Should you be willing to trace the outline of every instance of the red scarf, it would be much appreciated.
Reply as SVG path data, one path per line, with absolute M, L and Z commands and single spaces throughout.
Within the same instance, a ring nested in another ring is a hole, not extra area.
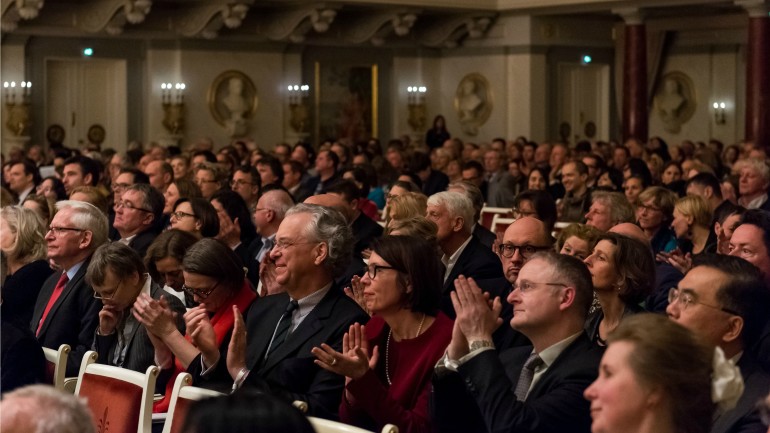
M 241 288 L 230 301 L 219 308 L 210 320 L 216 337 L 217 347 L 221 347 L 227 334 L 233 329 L 234 323 L 234 317 L 232 306 L 236 305 L 241 312 L 245 311 L 256 298 L 256 294 L 252 291 L 249 283 L 245 280 Z M 163 413 L 167 412 L 169 407 L 172 391 L 177 375 L 187 370 L 180 362 L 175 358 L 174 368 L 174 372 L 168 382 L 165 391 L 164 398 L 154 403 L 153 408 L 153 413 Z M 189 332 L 184 338 L 192 344 Z M 223 358 L 219 362 L 226 362 Z

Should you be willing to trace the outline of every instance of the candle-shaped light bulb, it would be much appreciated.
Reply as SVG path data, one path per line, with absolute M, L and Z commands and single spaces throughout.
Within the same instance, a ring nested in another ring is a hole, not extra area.
M 721 103 L 720 103 L 719 107 L 724 110 L 726 108 L 726 104 L 723 102 Z

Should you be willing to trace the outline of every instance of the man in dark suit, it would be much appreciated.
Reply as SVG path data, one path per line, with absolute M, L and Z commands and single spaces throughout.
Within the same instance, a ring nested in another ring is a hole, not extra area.
M 145 293 L 160 301 L 162 295 L 172 312 L 176 314 L 177 329 L 184 335 L 184 325 L 183 316 L 186 310 L 181 301 L 174 296 L 164 295 L 164 290 L 151 279 L 140 256 L 131 248 L 119 242 L 114 242 L 100 246 L 94 254 L 89 264 L 85 279 L 93 288 L 95 297 L 101 299 L 102 307 L 99 313 L 99 322 L 93 340 L 93 349 L 100 355 L 97 362 L 120 367 L 144 373 L 149 366 L 154 364 L 154 349 L 146 330 L 136 319 L 130 311 L 140 293 Z
M 493 149 L 487 151 L 484 156 L 485 175 L 487 184 L 486 199 L 487 205 L 491 207 L 498 207 L 509 208 L 513 206 L 515 197 L 519 191 L 515 180 L 507 170 L 507 166 L 503 162 L 503 157 L 499 151 Z
M 670 318 L 700 336 L 709 343 L 722 349 L 727 359 L 736 360 L 746 387 L 736 406 L 730 410 L 717 412 L 711 431 L 713 433 L 744 432 L 766 432 L 755 404 L 770 391 L 770 375 L 762 371 L 754 355 L 743 349 L 751 347 L 757 340 L 770 307 L 770 293 L 763 283 L 756 267 L 741 258 L 719 255 L 706 255 L 695 258 L 692 268 L 679 283 L 678 289 L 673 289 L 667 311 Z
M 249 253 L 251 258 L 248 271 L 248 278 L 258 289 L 260 288 L 259 273 L 259 269 L 264 258 L 269 256 L 269 253 L 275 241 L 275 235 L 288 210 L 292 207 L 294 203 L 291 196 L 287 191 L 280 189 L 275 189 L 266 192 L 260 197 L 256 205 L 253 218 L 255 226 L 258 234 L 249 246 Z
M 430 157 L 426 154 L 421 152 L 415 152 L 412 157 L 410 163 L 410 170 L 418 175 L 422 183 L 422 192 L 427 196 L 446 190 L 449 183 L 449 179 L 447 175 L 440 171 L 432 170 Z
M 518 274 L 514 291 L 507 297 L 515 312 L 510 325 L 529 337 L 532 347 L 519 347 L 496 353 L 491 334 L 500 323 L 499 314 L 502 307 L 500 299 L 495 299 L 492 307 L 473 280 L 457 279 L 457 291 L 451 295 L 457 315 L 453 336 L 445 356 L 438 362 L 433 380 L 432 417 L 440 432 L 456 432 L 589 432 L 591 424 L 589 405 L 582 394 L 596 377 L 602 349 L 591 343 L 582 329 L 592 300 L 591 276 L 583 263 L 574 257 L 543 251 L 530 258 Z
M 136 184 L 129 187 L 122 193 L 120 201 L 115 203 L 115 220 L 113 225 L 120 235 L 119 242 L 126 244 L 137 252 L 143 258 L 148 247 L 162 229 L 159 225 L 162 217 L 165 199 L 157 190 L 148 184 Z
M 452 182 L 447 188 L 447 191 L 456 192 L 463 194 L 471 200 L 474 208 L 474 212 L 472 234 L 478 238 L 483 245 L 491 249 L 496 239 L 496 235 L 491 231 L 479 223 L 481 210 L 484 206 L 484 197 L 479 188 L 475 185 L 466 181 Z
M 441 310 L 451 317 L 455 317 L 449 297 L 449 293 L 454 289 L 454 280 L 460 275 L 481 279 L 499 278 L 503 276 L 500 264 L 500 260 L 494 253 L 471 234 L 471 228 L 473 224 L 474 209 L 470 199 L 459 193 L 446 191 L 429 196 L 426 217 L 437 224 L 438 228 L 437 239 L 443 254 L 442 261 L 446 267 Z
M 307 402 L 309 415 L 335 419 L 342 396 L 345 378 L 326 371 L 315 365 L 311 349 L 324 343 L 340 350 L 343 336 L 354 322 L 365 323 L 369 318 L 360 307 L 333 284 L 334 277 L 343 270 L 351 254 L 352 234 L 343 216 L 333 209 L 316 205 L 300 204 L 290 210 L 276 233 L 276 243 L 270 253 L 271 260 L 275 262 L 275 281 L 285 292 L 263 298 L 254 304 L 246 315 L 245 324 L 241 315 L 236 313 L 236 320 L 226 362 L 226 369 L 235 382 L 233 387 L 253 387 L 284 397 L 289 401 L 298 400 Z
M 344 201 L 348 208 L 350 224 L 355 242 L 353 253 L 354 257 L 361 257 L 361 252 L 369 247 L 369 245 L 373 240 L 383 235 L 383 227 L 362 212 L 359 207 L 359 200 L 362 199 L 360 190 L 351 180 L 342 180 L 328 188 L 328 193 L 339 196 Z
M 108 231 L 107 219 L 101 211 L 89 203 L 74 201 L 60 201 L 46 237 L 49 259 L 53 260 L 62 271 L 54 273 L 46 281 L 42 287 L 36 303 L 30 326 L 43 347 L 58 349 L 61 344 L 69 344 L 71 348 L 67 365 L 67 376 L 77 376 L 83 355 L 91 348 L 95 329 L 98 324 L 98 312 L 101 304 L 93 297 L 93 290 L 84 279 L 90 258 L 95 249 L 107 241 Z

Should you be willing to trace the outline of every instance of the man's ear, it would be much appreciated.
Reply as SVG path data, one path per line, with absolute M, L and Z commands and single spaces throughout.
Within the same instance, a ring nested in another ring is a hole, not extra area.
M 314 262 L 316 265 L 320 265 L 327 259 L 328 255 L 328 244 L 325 242 L 323 242 L 319 244 Z
M 714 195 L 714 191 L 712 187 L 708 186 L 707 186 L 705 187 L 704 188 L 704 194 L 707 200 L 713 197 Z
M 93 178 L 92 174 L 88 173 L 83 176 L 84 183 L 87 185 L 92 185 L 92 182 Z
M 722 337 L 722 341 L 728 343 L 736 340 L 741 336 L 744 325 L 744 321 L 742 317 L 736 315 L 732 315 L 727 321 L 727 329 Z
M 464 218 L 460 216 L 454 218 L 453 227 L 452 225 L 452 230 L 456 232 L 462 230 L 462 229 L 464 225 Z
M 574 304 L 576 295 L 576 288 L 568 286 L 562 290 L 559 295 L 560 297 L 560 303 L 559 308 L 563 311 L 570 307 Z
M 92 246 L 93 238 L 93 234 L 90 230 L 86 230 L 82 232 L 85 235 L 79 244 L 79 248 L 82 249 L 86 249 Z

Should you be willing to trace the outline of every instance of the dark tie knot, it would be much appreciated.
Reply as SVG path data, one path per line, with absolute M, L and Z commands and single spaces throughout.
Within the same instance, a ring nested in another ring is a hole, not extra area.
M 298 301 L 295 300 L 291 300 L 286 307 L 285 312 L 285 314 L 289 314 L 293 313 L 293 311 L 299 308 L 299 306 Z
M 530 370 L 530 371 L 534 371 L 539 367 L 544 364 L 543 360 L 541 359 L 537 353 L 532 353 L 528 358 L 524 365 L 524 368 Z

